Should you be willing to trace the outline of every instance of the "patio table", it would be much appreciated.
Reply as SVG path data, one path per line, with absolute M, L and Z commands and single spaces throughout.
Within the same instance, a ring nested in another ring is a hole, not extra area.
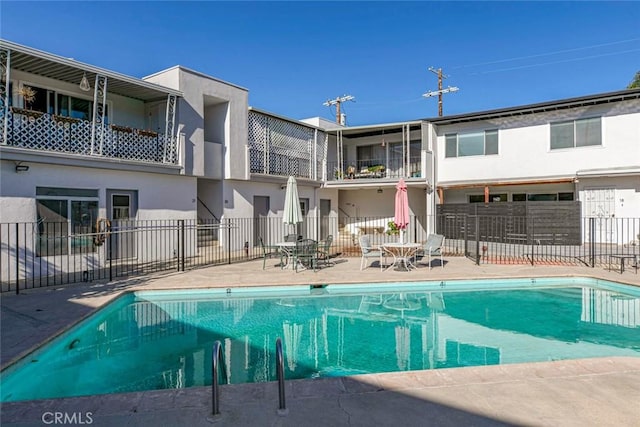
M 633 266 L 634 266 L 637 275 L 638 265 L 636 259 L 637 255 L 633 254 L 610 254 L 609 257 L 610 257 L 609 268 L 611 270 L 612 263 L 611 259 L 618 259 L 620 267 L 619 271 L 621 275 L 625 269 L 625 260 L 629 260 L 634 262 Z
M 386 243 L 380 246 L 384 251 L 390 254 L 393 258 L 393 262 L 387 269 L 387 270 L 394 266 L 398 266 L 403 265 L 408 272 L 412 267 L 416 269 L 416 267 L 411 260 L 422 246 L 420 243 Z
M 285 266 L 288 268 L 294 269 L 295 265 L 292 261 L 296 260 L 292 260 L 296 247 L 296 241 L 288 241 L 286 242 L 279 242 L 275 244 L 279 249 L 281 251 L 286 255 L 286 262 Z

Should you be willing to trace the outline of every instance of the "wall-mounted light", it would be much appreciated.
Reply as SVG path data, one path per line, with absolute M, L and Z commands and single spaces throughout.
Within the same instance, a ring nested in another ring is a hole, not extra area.
M 379 194 L 383 193 L 383 189 L 379 187 L 377 190 L 378 195 Z
M 433 188 L 431 184 L 427 183 L 425 190 L 426 195 L 427 194 L 429 194 L 433 193 Z
M 16 173 L 23 172 L 25 172 L 29 170 L 29 166 L 28 165 L 16 164 L 15 169 Z
M 89 91 L 91 88 L 88 80 L 86 76 L 86 73 L 83 73 L 83 76 L 79 85 L 79 88 L 83 91 Z
M 281 184 L 280 187 L 281 190 L 285 190 L 287 187 L 287 185 L 285 184 Z

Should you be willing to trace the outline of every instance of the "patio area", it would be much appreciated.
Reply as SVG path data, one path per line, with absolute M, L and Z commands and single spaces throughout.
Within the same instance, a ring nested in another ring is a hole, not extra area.
M 288 416 L 277 416 L 278 392 L 275 382 L 221 386 L 220 417 L 216 420 L 219 425 L 393 425 L 401 421 L 406 425 L 605 425 L 634 425 L 640 417 L 637 402 L 640 397 L 640 358 L 603 358 L 535 363 L 364 375 L 350 377 L 286 381 Z M 589 276 L 640 286 L 640 276 L 631 269 L 622 272 L 586 267 L 506 265 L 476 265 L 466 258 L 445 256 L 445 268 L 421 266 L 408 272 L 391 269 L 383 273 L 375 266 L 359 271 L 359 258 L 335 258 L 335 265 L 315 272 L 308 270 L 297 273 L 279 268 L 277 259 L 268 259 L 265 271 L 260 260 L 111 282 L 97 282 L 26 290 L 18 295 L 10 293 L 1 295 L 1 362 L 3 366 L 75 323 L 124 291 L 142 289 L 177 289 L 221 287 L 340 283 L 560 276 Z M 2 405 L 2 424 L 17 426 L 43 425 L 43 414 L 47 412 L 91 413 L 92 425 L 211 425 L 207 418 L 211 410 L 210 387 L 10 403 Z

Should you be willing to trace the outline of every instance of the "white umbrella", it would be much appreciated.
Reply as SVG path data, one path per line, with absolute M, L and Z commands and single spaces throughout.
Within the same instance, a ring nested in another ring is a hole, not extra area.
M 283 215 L 283 223 L 286 224 L 295 225 L 299 223 L 303 220 L 299 199 L 297 187 L 296 177 L 290 176 L 287 183 Z

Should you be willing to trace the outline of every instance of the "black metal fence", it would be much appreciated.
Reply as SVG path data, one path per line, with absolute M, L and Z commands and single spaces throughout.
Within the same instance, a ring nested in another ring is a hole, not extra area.
M 296 234 L 301 237 L 322 240 L 330 235 L 334 238 L 330 251 L 333 256 L 359 257 L 358 235 L 369 234 L 373 245 L 399 240 L 389 223 L 394 219 L 387 217 L 307 217 L 302 223 L 295 225 L 283 224 L 281 217 L 228 218 L 221 221 L 183 220 L 133 220 L 115 221 L 107 228 L 83 230 L 75 229 L 67 223 L 0 223 L 0 284 L 2 292 L 18 292 L 22 290 L 84 281 L 109 280 L 166 271 L 183 271 L 197 267 L 236 263 L 261 258 L 260 237 L 268 246 L 283 241 L 285 235 Z M 548 217 L 541 215 L 515 216 L 489 216 L 447 213 L 434 216 L 412 216 L 404 237 L 405 242 L 420 243 L 426 241 L 429 231 L 434 230 L 445 236 L 444 257 L 467 256 L 477 263 L 525 264 L 608 265 L 611 254 L 638 255 L 640 248 L 640 218 L 580 218 L 570 232 L 565 225 L 553 226 Z
M 569 227 L 562 224 L 553 225 L 547 217 L 485 216 L 466 215 L 451 222 L 463 225 L 464 254 L 478 264 L 483 263 L 499 264 L 564 265 L 608 266 L 611 262 L 611 255 L 633 255 L 640 256 L 640 218 L 582 218 Z M 455 233 L 460 233 L 459 227 L 455 226 Z M 442 232 L 447 235 L 446 227 Z

